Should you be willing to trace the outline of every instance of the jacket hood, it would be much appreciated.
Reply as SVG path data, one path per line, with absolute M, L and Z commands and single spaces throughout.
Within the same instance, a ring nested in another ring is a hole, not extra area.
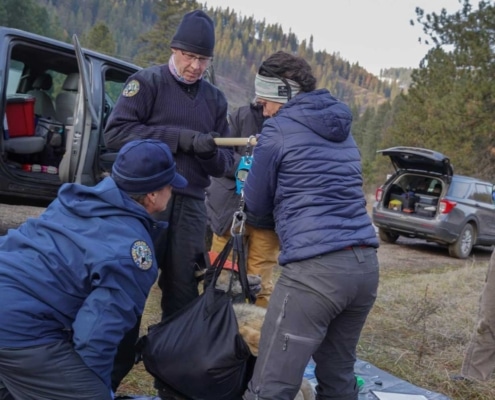
M 311 92 L 298 94 L 281 108 L 276 116 L 291 119 L 304 126 L 309 130 L 330 141 L 337 142 L 342 142 L 347 139 L 351 131 L 352 118 L 352 114 L 349 107 L 331 95 L 327 89 L 319 89 Z
M 59 191 L 57 199 L 64 207 L 74 214 L 83 217 L 131 216 L 140 218 L 150 232 L 154 224 L 158 224 L 143 207 L 130 198 L 127 194 L 119 189 L 112 178 L 107 177 L 97 185 L 92 187 L 78 184 L 64 184 Z

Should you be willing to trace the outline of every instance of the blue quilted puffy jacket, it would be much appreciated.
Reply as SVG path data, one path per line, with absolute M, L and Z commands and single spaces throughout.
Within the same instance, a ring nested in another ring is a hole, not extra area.
M 298 94 L 281 108 L 277 114 L 266 121 L 253 154 L 253 163 L 244 188 L 247 209 L 254 214 L 261 216 L 273 213 L 278 234 L 281 242 L 280 265 L 313 257 L 356 245 L 379 246 L 375 231 L 366 209 L 366 202 L 362 186 L 362 176 L 360 152 L 351 134 L 352 114 L 347 106 L 335 98 L 325 88 L 310 92 Z

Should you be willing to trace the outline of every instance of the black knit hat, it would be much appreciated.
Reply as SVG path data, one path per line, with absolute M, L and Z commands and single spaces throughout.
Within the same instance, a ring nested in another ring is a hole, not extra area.
M 176 172 L 176 165 L 169 147 L 164 143 L 157 140 L 149 139 L 142 139 L 129 142 L 120 150 L 112 168 L 112 177 L 119 188 L 130 194 L 145 194 L 153 192 L 169 185 L 176 188 L 182 188 L 186 186 L 188 182 L 184 177 Z
M 212 19 L 204 12 L 200 10 L 195 10 L 184 15 L 184 16 L 178 27 L 176 32 L 172 39 L 170 47 L 186 51 L 208 57 L 212 57 L 215 43 L 215 38 L 214 25 Z

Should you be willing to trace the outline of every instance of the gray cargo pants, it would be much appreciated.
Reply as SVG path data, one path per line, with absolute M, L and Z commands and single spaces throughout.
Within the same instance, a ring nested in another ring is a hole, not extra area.
M 318 399 L 358 400 L 358 390 L 354 374 L 354 366 L 356 359 L 356 348 L 363 326 L 376 298 L 379 276 L 379 266 L 375 247 L 354 247 L 348 249 L 285 265 L 271 297 L 261 334 L 260 349 L 253 376 L 244 395 L 244 400 L 292 400 L 298 392 L 306 366 L 312 356 L 316 364 L 315 373 L 318 384 L 316 388 Z

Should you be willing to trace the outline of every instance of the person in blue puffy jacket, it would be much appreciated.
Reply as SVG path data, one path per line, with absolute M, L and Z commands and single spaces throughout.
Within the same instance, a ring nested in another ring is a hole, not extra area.
M 152 244 L 157 233 L 167 225 L 153 220 L 150 213 L 164 211 L 171 196 L 172 187 L 181 189 L 187 185 L 186 179 L 177 173 L 172 154 L 166 143 L 154 140 L 135 140 L 122 147 L 113 166 L 111 174 L 93 187 L 76 184 L 64 184 L 60 189 L 57 197 L 38 218 L 29 219 L 16 229 L 10 229 L 0 240 L 0 399 L 65 400 L 71 398 L 94 400 L 111 399 L 111 373 L 117 348 L 125 333 L 135 326 L 144 309 L 147 296 L 157 277 L 157 265 Z
M 304 59 L 285 52 L 275 52 L 263 62 L 255 79 L 257 102 L 262 105 L 266 119 L 253 154 L 253 162 L 244 187 L 245 204 L 248 211 L 259 217 L 273 214 L 281 246 L 279 261 L 281 272 L 270 300 L 262 329 L 258 357 L 252 378 L 244 395 L 244 400 L 292 400 L 298 392 L 306 366 L 312 357 L 315 363 L 316 395 L 318 399 L 358 400 L 358 391 L 354 371 L 357 344 L 368 314 L 375 302 L 379 278 L 379 265 L 377 257 L 378 240 L 367 211 L 363 188 L 360 152 L 351 134 L 352 114 L 348 107 L 324 89 L 316 89 L 316 81 L 309 65 Z

